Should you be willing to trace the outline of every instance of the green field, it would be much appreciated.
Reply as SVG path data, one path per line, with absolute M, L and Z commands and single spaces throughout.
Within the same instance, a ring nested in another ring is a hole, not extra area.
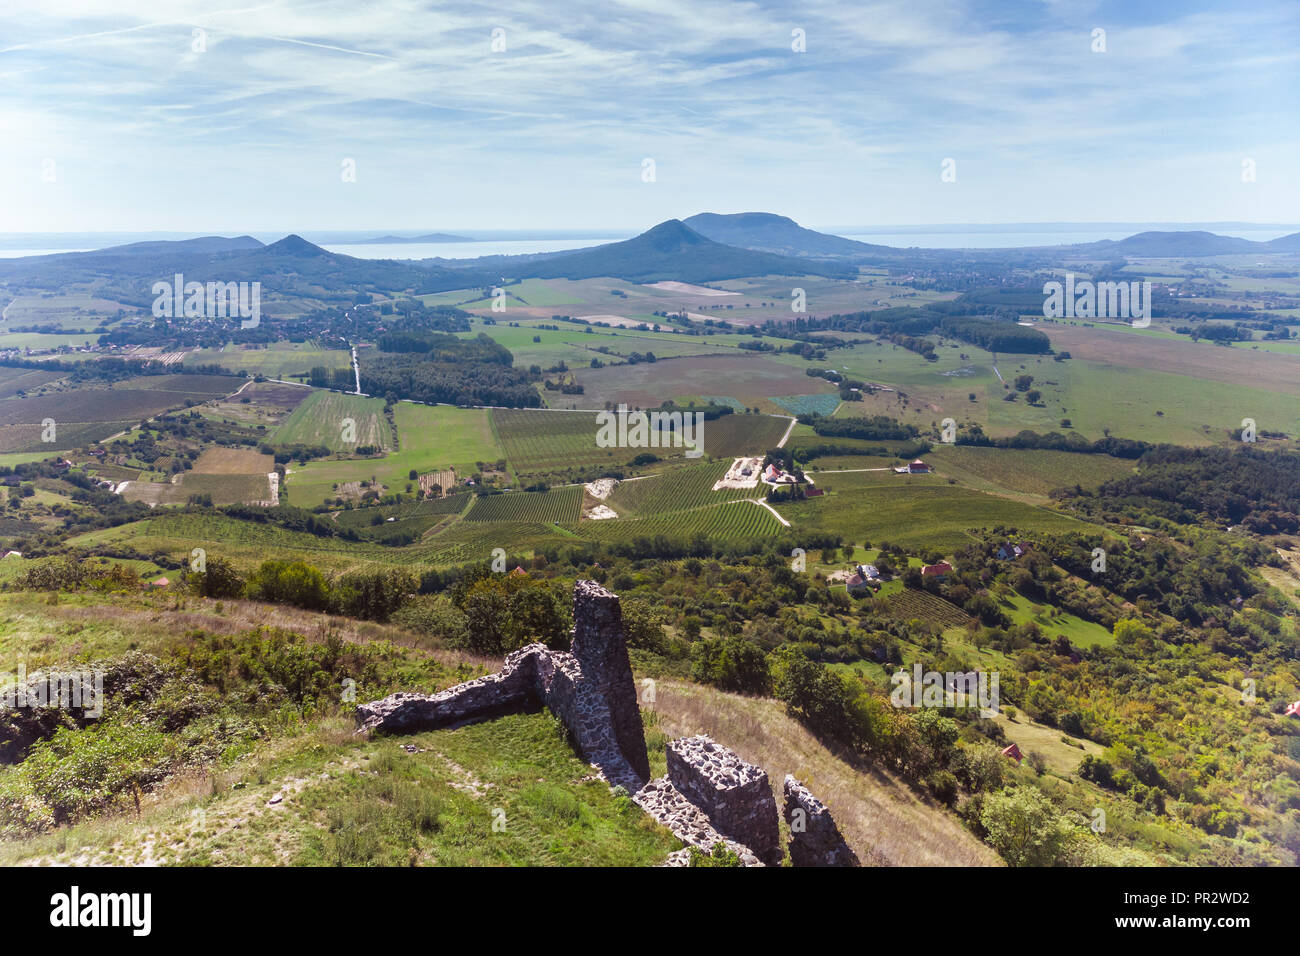
M 730 414 L 703 423 L 703 450 L 707 457 L 723 459 L 747 455 L 761 455 L 778 444 L 790 425 L 789 419 L 765 414 Z
M 767 510 L 751 501 L 736 500 L 683 512 L 669 512 L 646 518 L 616 519 L 585 521 L 579 526 L 578 533 L 586 538 L 602 541 L 627 541 L 642 537 L 651 538 L 661 536 L 672 539 L 681 539 L 701 535 L 714 540 L 737 540 L 773 536 L 786 530 Z
M 556 489 L 545 492 L 512 492 L 478 498 L 464 518 L 468 522 L 506 522 L 547 524 L 558 523 L 575 524 L 579 519 L 582 500 L 582 489 L 576 486 Z
M 620 521 L 685 511 L 739 499 L 761 497 L 765 489 L 725 489 L 714 492 L 711 486 L 725 474 L 726 467 L 716 463 L 677 468 L 654 476 L 620 482 L 605 503 L 619 515 L 619 519 L 607 519 L 599 524 L 614 524 Z
M 1133 473 L 1135 462 L 1108 456 L 1035 449 L 1011 449 L 939 444 L 924 456 L 940 476 L 956 478 L 963 484 L 976 489 L 996 493 L 1006 492 L 1044 498 L 1054 489 L 1071 488 L 1077 484 L 1085 488 L 1094 488 L 1106 481 L 1120 478 Z M 819 466 L 824 462 L 820 459 L 815 464 Z
M 318 389 L 297 406 L 270 438 L 273 444 L 286 445 L 325 446 L 336 452 L 349 453 L 362 445 L 392 450 L 394 444 L 392 430 L 383 414 L 384 404 L 383 399 L 367 398 Z
M 351 460 L 315 460 L 302 465 L 292 465 L 288 488 L 294 506 L 310 507 L 335 496 L 335 485 L 375 478 L 387 487 L 388 493 L 404 492 L 412 468 L 420 474 L 450 468 L 467 477 L 477 471 L 477 462 L 494 463 L 506 456 L 493 433 L 489 411 L 482 409 L 461 409 L 450 406 L 428 406 L 402 402 L 392 408 L 397 427 L 399 447 L 383 457 Z M 282 428 L 289 426 L 310 402 L 303 402 Z M 353 401 L 374 402 L 382 412 L 382 400 L 352 398 Z M 323 395 L 345 398 L 334 393 L 315 392 L 312 398 Z
M 595 412 L 576 412 L 516 409 L 492 409 L 491 414 L 492 422 L 511 469 L 521 477 L 561 474 L 571 469 L 605 466 L 616 468 L 637 454 L 621 448 L 601 448 L 596 445 L 598 426 Z
M 138 307 L 82 293 L 17 296 L 4 307 L 4 327 L 25 326 L 47 326 L 56 325 L 62 328 L 92 330 L 102 325 L 111 325 L 118 320 L 119 312 L 133 317 L 144 311 Z
M 940 476 L 904 476 L 878 472 L 824 476 L 818 483 L 828 494 L 807 501 L 776 505 L 778 511 L 792 523 L 796 535 L 802 528 L 843 535 L 846 540 L 859 544 L 865 539 L 875 545 L 885 541 L 915 550 L 933 548 L 949 554 L 973 540 L 966 531 L 1003 525 L 1019 527 L 1023 532 L 1078 530 L 1088 527 L 1083 522 L 1047 509 L 947 484 Z
M 233 371 L 246 371 L 250 376 L 259 375 L 274 379 L 292 379 L 294 375 L 307 376 L 316 365 L 330 369 L 351 367 L 351 356 L 346 350 L 322 349 L 314 342 L 297 343 L 283 341 L 266 344 L 252 345 L 240 345 L 229 343 L 220 349 L 197 350 L 185 358 L 186 366 L 216 364 Z
M 1058 608 L 1033 602 L 1019 594 L 1014 594 L 1000 598 L 999 604 L 1017 625 L 1032 621 L 1038 624 L 1049 637 L 1054 638 L 1058 635 L 1063 635 L 1076 647 L 1083 649 L 1096 645 L 1110 648 L 1115 642 L 1111 632 L 1099 624 L 1085 620 Z

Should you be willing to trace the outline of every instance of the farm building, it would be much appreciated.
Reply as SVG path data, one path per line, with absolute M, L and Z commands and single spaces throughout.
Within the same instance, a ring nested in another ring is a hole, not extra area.
M 1020 557 L 1030 550 L 1029 546 L 1025 541 L 1018 544 L 1010 542 L 1006 542 L 1000 545 L 996 553 L 999 560 L 1012 560 Z
M 762 474 L 762 480 L 766 483 L 775 485 L 778 484 L 797 484 L 800 480 L 794 475 L 778 468 L 773 464 L 769 464 Z
M 166 577 L 160 577 L 149 583 L 151 588 L 159 589 L 168 587 L 170 583 Z
M 922 566 L 921 572 L 923 577 L 936 577 L 941 578 L 953 572 L 953 568 L 951 564 L 945 561 L 941 561 L 935 564 Z
M 849 591 L 860 591 L 880 582 L 881 578 L 879 571 L 874 565 L 860 565 L 856 566 L 853 573 L 845 580 Z
M 894 472 L 901 474 L 930 474 L 932 471 L 931 467 L 921 459 L 915 459 L 907 465 L 895 467 Z
M 1002 755 L 1013 759 L 1019 764 L 1023 758 L 1023 756 L 1016 744 L 1012 743 L 1001 751 Z

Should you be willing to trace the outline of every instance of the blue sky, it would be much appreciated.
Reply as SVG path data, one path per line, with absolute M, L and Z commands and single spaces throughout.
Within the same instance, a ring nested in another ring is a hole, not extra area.
M 1291 0 L 1248 2 L 829 2 L 778 4 L 700 0 L 456 3 L 379 0 L 198 3 L 178 0 L 6 0 L 0 10 L 0 231 L 153 230 L 220 232 L 344 229 L 636 229 L 698 212 L 774 211 L 809 225 L 1061 221 L 1300 221 L 1300 5 Z M 956 182 L 940 181 L 945 158 L 956 160 Z M 504 30 L 505 51 L 492 52 L 492 30 Z M 645 158 L 655 161 L 655 182 L 641 181 Z M 1105 29 L 1105 53 L 1093 52 L 1095 28 Z M 340 176 L 346 159 L 356 161 L 355 183 Z M 1243 160 L 1254 161 L 1255 182 L 1242 182 Z M 794 30 L 805 32 L 806 52 L 792 50 Z

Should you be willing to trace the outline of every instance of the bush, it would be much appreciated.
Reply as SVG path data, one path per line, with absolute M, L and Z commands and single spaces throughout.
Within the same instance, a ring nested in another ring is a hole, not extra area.
M 318 569 L 301 561 L 269 560 L 261 565 L 248 582 L 248 596 L 254 599 L 277 603 L 285 603 L 309 610 L 324 610 L 329 606 L 330 598 L 328 585 Z
M 352 572 L 342 577 L 332 588 L 331 601 L 336 612 L 350 617 L 384 622 L 407 602 L 409 596 L 415 593 L 419 584 L 413 574 L 401 569 L 383 569 L 379 570 Z
M 245 584 L 243 578 L 235 567 L 228 562 L 220 558 L 205 559 L 203 571 L 190 573 L 186 578 L 186 582 L 195 593 L 203 597 L 218 599 L 236 598 L 242 595 Z
M 938 770 L 930 774 L 926 782 L 928 787 L 935 798 L 945 805 L 951 807 L 955 804 L 958 794 L 958 781 L 954 774 L 946 770 Z
M 1078 835 L 1075 828 L 1061 816 L 1046 796 L 1034 787 L 1020 786 L 985 795 L 979 818 L 988 835 L 987 840 L 1011 866 L 1050 866 L 1069 862 L 1071 846 Z
M 95 810 L 109 807 L 119 799 L 161 779 L 166 774 L 166 766 L 178 743 L 160 730 L 144 725 L 104 723 L 81 729 L 59 728 L 51 739 L 35 744 L 21 767 L 31 784 L 31 792 L 49 808 L 55 822 L 61 823 Z
M 751 694 L 764 694 L 768 692 L 771 682 L 766 654 L 759 646 L 741 636 L 708 639 L 692 644 L 692 680 L 712 684 L 723 689 Z

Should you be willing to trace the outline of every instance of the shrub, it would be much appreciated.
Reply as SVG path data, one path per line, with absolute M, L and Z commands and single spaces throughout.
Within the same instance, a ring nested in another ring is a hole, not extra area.
M 269 560 L 262 564 L 249 580 L 247 589 L 249 597 L 259 600 L 289 604 L 309 610 L 325 610 L 329 604 L 329 587 L 318 569 L 301 561 Z
M 769 690 L 771 683 L 766 654 L 759 646 L 741 636 L 708 639 L 692 644 L 692 679 L 728 690 L 751 694 L 764 694 Z
M 987 840 L 1011 866 L 1051 866 L 1067 862 L 1071 845 L 1077 836 L 1075 828 L 1061 816 L 1046 796 L 1034 787 L 1020 786 L 985 795 L 979 817 L 980 822 L 988 834 Z

